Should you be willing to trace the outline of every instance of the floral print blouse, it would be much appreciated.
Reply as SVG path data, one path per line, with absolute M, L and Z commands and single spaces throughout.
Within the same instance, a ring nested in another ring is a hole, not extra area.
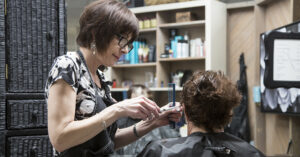
M 60 56 L 56 58 L 49 73 L 49 76 L 46 83 L 45 90 L 45 96 L 47 101 L 49 93 L 49 89 L 57 80 L 62 79 L 70 85 L 77 94 L 76 99 L 76 105 L 75 120 L 79 120 L 87 118 L 92 116 L 95 108 L 95 98 L 96 100 L 95 93 L 96 93 L 92 83 L 87 69 L 85 65 L 81 60 L 77 53 L 73 52 L 68 52 L 66 55 Z M 114 103 L 114 99 L 112 99 L 110 91 L 108 85 L 110 82 L 106 80 L 102 71 L 98 70 L 97 74 L 100 80 L 102 88 L 98 88 L 96 89 L 98 93 L 105 102 L 110 102 Z M 109 105 L 111 104 L 106 104 Z

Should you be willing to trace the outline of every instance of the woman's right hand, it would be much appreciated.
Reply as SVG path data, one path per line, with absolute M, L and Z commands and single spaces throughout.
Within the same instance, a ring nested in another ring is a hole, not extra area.
M 139 96 L 139 97 L 128 99 L 125 100 L 117 103 L 112 106 L 112 107 L 116 107 L 117 109 L 120 113 L 120 118 L 123 117 L 130 117 L 136 119 L 141 119 L 145 120 L 148 118 L 153 119 L 151 118 L 155 118 L 152 116 L 159 117 L 159 111 L 160 109 L 156 103 L 143 96 Z

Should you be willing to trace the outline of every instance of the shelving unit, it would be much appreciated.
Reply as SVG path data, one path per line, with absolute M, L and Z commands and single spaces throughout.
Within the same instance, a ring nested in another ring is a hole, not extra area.
M 162 24 L 157 27 L 167 29 L 174 28 L 191 28 L 196 27 L 203 26 L 205 25 L 205 21 L 203 20 L 197 20 L 195 21 L 186 22 L 174 23 L 170 23 Z
M 155 28 L 147 28 L 149 29 L 144 29 L 140 30 L 140 33 L 145 33 L 152 32 L 150 33 L 155 32 L 156 32 L 157 29 Z
M 188 57 L 184 58 L 160 58 L 159 61 L 162 62 L 168 62 L 183 61 L 194 61 L 201 60 L 205 60 L 205 57 Z
M 190 70 L 194 71 L 199 70 L 220 70 L 226 73 L 226 27 L 227 7 L 224 3 L 214 0 L 196 0 L 194 1 L 182 2 L 134 8 L 130 10 L 140 19 L 149 18 L 156 18 L 157 26 L 156 28 L 142 29 L 140 31 L 140 37 L 147 39 L 147 44 L 156 45 L 156 63 L 151 63 L 131 64 L 117 65 L 113 66 L 109 71 L 111 78 L 109 79 L 115 79 L 117 83 L 117 87 L 121 87 L 122 80 L 131 80 L 136 84 L 144 84 L 146 79 L 145 72 L 152 72 L 154 77 L 157 77 L 155 86 L 150 88 L 153 91 L 167 91 L 166 87 L 170 79 L 170 74 L 180 70 Z M 183 36 L 185 32 L 188 32 L 189 39 L 201 38 L 205 43 L 205 57 L 169 58 L 160 58 L 160 56 L 164 51 L 164 47 L 166 43 L 170 43 L 169 38 L 170 34 L 169 29 L 178 29 L 178 34 Z M 176 17 L 175 19 L 176 12 L 189 11 L 197 17 L 193 21 L 183 22 L 176 22 Z M 126 89 L 118 88 L 116 89 L 112 89 L 112 91 L 123 91 Z M 164 87 L 160 88 L 163 81 Z

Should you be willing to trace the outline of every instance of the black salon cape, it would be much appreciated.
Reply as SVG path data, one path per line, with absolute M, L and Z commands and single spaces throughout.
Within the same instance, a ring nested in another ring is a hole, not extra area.
M 197 132 L 193 133 L 187 137 L 175 138 L 166 139 L 155 141 L 150 142 L 138 156 L 139 157 L 262 157 L 266 156 L 254 147 L 239 138 L 234 136 L 227 133 L 205 133 Z

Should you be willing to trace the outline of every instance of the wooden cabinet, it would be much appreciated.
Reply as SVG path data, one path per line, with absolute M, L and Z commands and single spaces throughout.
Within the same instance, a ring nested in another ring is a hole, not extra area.
M 190 70 L 194 71 L 199 70 L 220 70 L 226 73 L 226 23 L 227 11 L 226 4 L 213 0 L 197 0 L 195 1 L 183 2 L 135 8 L 131 9 L 136 15 L 138 19 L 154 18 L 156 21 L 156 27 L 144 29 L 140 29 L 139 37 L 146 39 L 148 44 L 156 45 L 156 61 L 151 63 L 126 64 L 116 65 L 109 69 L 109 74 L 112 80 L 115 79 L 118 88 L 113 88 L 112 91 L 123 91 L 128 90 L 125 88 L 120 88 L 123 81 L 130 80 L 136 84 L 145 84 L 147 77 L 147 72 L 153 73 L 153 79 L 155 78 L 153 86 L 150 86 L 152 91 L 166 91 L 166 87 L 171 80 L 170 75 L 178 70 Z M 182 36 L 188 34 L 190 40 L 198 38 L 205 42 L 204 54 L 203 56 L 191 57 L 171 58 L 161 58 L 161 54 L 165 52 L 165 44 L 170 44 L 170 29 L 177 29 L 177 34 Z M 176 22 L 176 14 L 181 12 L 187 12 L 196 16 L 189 21 L 183 22 Z

